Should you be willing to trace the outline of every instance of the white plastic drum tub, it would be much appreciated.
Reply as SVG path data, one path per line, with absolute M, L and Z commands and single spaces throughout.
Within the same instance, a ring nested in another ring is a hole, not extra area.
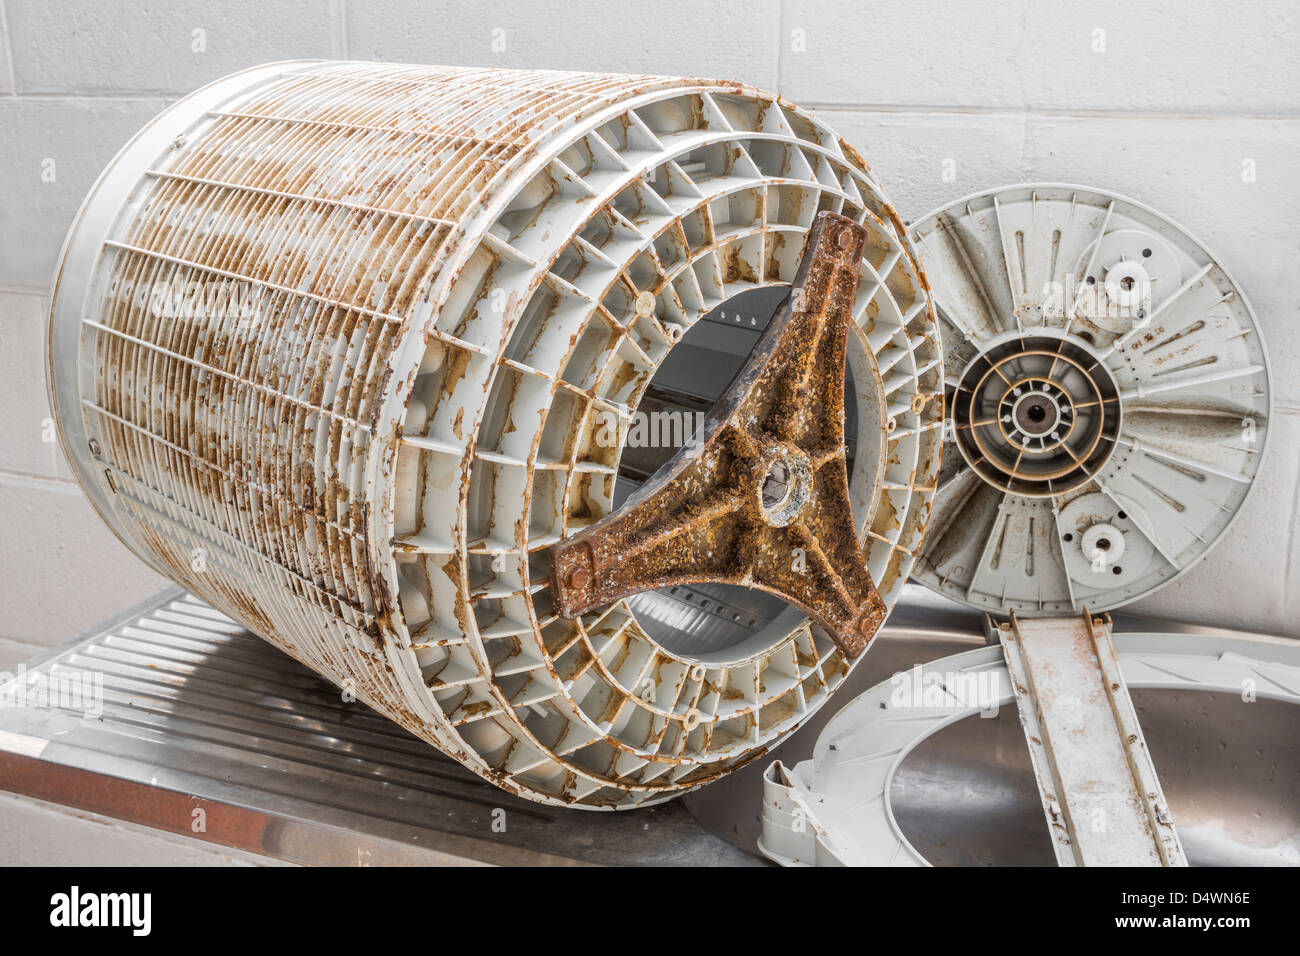
M 690 594 L 686 617 L 660 614 L 652 628 L 629 600 L 570 621 L 552 613 L 546 549 L 613 508 L 628 424 L 660 367 L 702 328 L 734 353 L 738 333 L 767 319 L 734 306 L 746 292 L 789 285 L 813 216 L 828 208 L 861 222 L 869 232 L 847 362 L 856 403 L 849 441 L 881 451 L 876 469 L 861 454 L 850 478 L 862 545 L 876 586 L 891 605 L 911 570 L 935 486 L 943 383 L 932 311 L 905 231 L 856 152 L 808 112 L 741 84 L 673 78 L 295 61 L 258 67 L 213 83 L 159 115 L 120 152 L 96 184 L 70 232 L 54 286 L 49 375 L 61 438 L 79 481 L 101 516 L 140 558 L 504 789 L 546 803 L 618 808 L 666 798 L 711 780 L 760 754 L 823 704 L 850 663 L 793 609 L 746 606 L 744 595 Z M 692 642 L 691 622 L 708 632 L 707 647 Z

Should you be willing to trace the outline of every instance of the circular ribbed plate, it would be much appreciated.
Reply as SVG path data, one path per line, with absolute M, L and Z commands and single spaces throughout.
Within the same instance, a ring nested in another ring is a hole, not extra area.
M 843 679 L 849 662 L 797 613 L 753 614 L 749 637 L 710 631 L 707 641 L 653 639 L 627 601 L 574 621 L 556 616 L 548 588 L 548 547 L 611 509 L 635 411 L 661 364 L 706 314 L 723 323 L 744 291 L 789 284 L 815 213 L 829 208 L 862 222 L 869 234 L 848 358 L 858 396 L 884 395 L 885 408 L 860 409 L 854 441 L 860 451 L 852 488 L 865 556 L 880 594 L 892 606 L 909 572 L 928 515 L 938 461 L 942 374 L 932 311 L 908 239 L 859 156 L 819 120 L 767 94 L 736 84 L 670 78 L 379 65 L 294 63 L 266 66 L 217 82 L 158 117 L 119 155 L 92 193 L 69 237 L 52 313 L 52 383 L 62 438 L 90 499 L 124 540 L 155 567 L 505 789 L 544 802 L 610 808 L 665 798 L 708 781 L 758 755 L 816 710 Z M 712 596 L 693 609 L 721 620 Z M 726 607 L 729 625 L 751 609 Z
M 1195 239 L 1162 215 L 1125 198 L 1080 186 L 1014 185 L 965 198 L 925 217 L 912 228 L 942 323 L 949 417 L 935 513 L 913 576 L 935 591 L 982 609 L 1050 615 L 1106 610 L 1132 601 L 1176 577 L 1204 555 L 1229 526 L 1251 488 L 1265 446 L 1271 403 L 1265 350 L 1249 303 L 1224 267 Z

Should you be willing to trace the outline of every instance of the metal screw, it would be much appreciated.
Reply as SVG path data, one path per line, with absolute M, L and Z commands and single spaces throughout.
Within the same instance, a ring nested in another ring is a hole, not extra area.
M 854 238 L 852 230 L 848 228 L 844 228 L 839 233 L 836 240 L 837 247 L 843 250 L 849 249 L 853 242 Z
M 590 573 L 584 568 L 576 568 L 569 573 L 566 579 L 567 585 L 578 590 L 584 588 L 590 583 Z
M 94 438 L 90 438 L 88 444 L 90 452 L 93 456 L 99 457 L 101 453 L 101 446 L 98 440 Z

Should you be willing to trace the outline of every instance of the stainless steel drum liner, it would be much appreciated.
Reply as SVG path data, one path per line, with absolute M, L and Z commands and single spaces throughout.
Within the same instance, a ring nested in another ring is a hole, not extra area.
M 547 803 L 618 808 L 671 797 L 753 759 L 816 710 L 846 675 L 850 662 L 796 610 L 733 611 L 727 597 L 688 596 L 721 629 L 702 645 L 647 628 L 630 600 L 571 621 L 552 613 L 546 548 L 612 510 L 628 425 L 659 366 L 706 315 L 721 336 L 737 295 L 790 282 L 814 215 L 829 208 L 861 222 L 869 233 L 849 346 L 853 506 L 867 563 L 881 594 L 891 606 L 909 573 L 928 516 L 938 464 L 943 372 L 929 299 L 905 231 L 857 154 L 822 122 L 790 104 L 742 84 L 677 78 L 294 61 L 263 66 L 220 80 L 167 109 L 130 142 L 103 173 L 71 229 L 55 282 L 50 329 L 50 381 L 62 441 L 81 485 L 107 524 L 144 561 L 505 790 Z

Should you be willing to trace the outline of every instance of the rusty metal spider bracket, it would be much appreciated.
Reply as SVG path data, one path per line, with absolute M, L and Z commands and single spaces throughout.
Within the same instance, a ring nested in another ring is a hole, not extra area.
M 762 589 L 787 600 L 818 622 L 848 658 L 860 655 L 883 621 L 887 610 L 866 567 L 851 508 L 844 442 L 844 381 L 847 338 L 866 235 L 861 225 L 835 213 L 821 212 L 809 233 L 790 296 L 774 315 L 747 362 L 712 409 L 699 432 L 616 511 L 551 547 L 551 578 L 557 613 L 569 619 L 637 592 L 679 584 L 714 582 Z

